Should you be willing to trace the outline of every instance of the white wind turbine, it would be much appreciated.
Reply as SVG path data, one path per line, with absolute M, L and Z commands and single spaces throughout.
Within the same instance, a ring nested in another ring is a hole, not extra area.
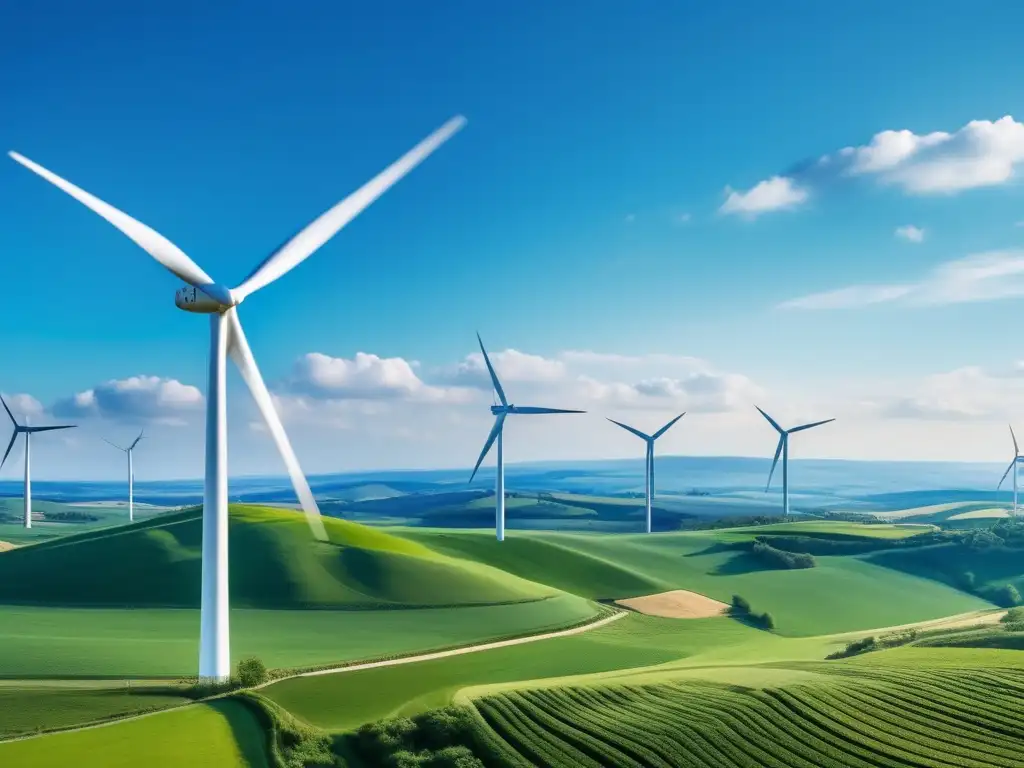
M 31 446 L 31 436 L 35 433 L 73 428 L 78 425 L 31 426 L 19 424 L 5 402 L 0 395 L 0 401 L 11 420 L 14 426 L 14 432 L 0 464 L 1 469 L 9 455 L 19 434 L 25 434 L 24 469 L 24 528 L 32 528 L 31 511 L 31 474 L 30 470 Z
M 646 441 L 645 485 L 646 533 L 652 533 L 652 502 L 655 494 L 654 477 L 654 442 L 666 432 L 685 415 L 685 411 L 666 424 L 652 435 L 648 435 L 630 426 L 612 419 L 608 419 L 611 423 L 615 424 Z
M 1017 442 L 1011 426 L 1010 427 L 1010 432 L 1014 447 L 1014 456 L 1010 464 L 1001 479 L 997 487 L 997 491 L 1001 486 L 1011 469 L 1013 470 L 1013 516 L 1016 517 L 1018 506 L 1018 464 L 1021 458 Z
M 134 522 L 133 503 L 133 482 L 134 478 L 133 469 L 133 452 L 135 448 L 144 436 L 142 431 L 139 435 L 126 449 L 104 438 L 105 442 L 123 452 L 126 453 L 128 461 L 128 500 L 129 522 Z
M 509 404 L 501 385 L 480 338 L 477 333 L 479 345 L 496 394 L 500 401 L 500 405 L 491 405 L 491 411 L 495 416 L 495 421 L 477 461 L 469 481 L 471 484 L 480 465 L 494 443 L 497 439 L 496 482 L 496 507 L 495 516 L 497 541 L 504 541 L 505 511 L 504 475 L 502 440 L 503 427 L 506 416 L 516 414 L 525 415 L 582 413 L 585 411 L 519 406 Z
M 783 470 L 783 507 L 785 516 L 789 517 L 788 459 L 789 447 L 789 436 L 794 433 L 805 430 L 834 421 L 834 418 L 802 425 L 785 430 L 771 417 L 759 407 L 755 406 L 762 415 L 776 430 L 780 436 L 765 491 L 769 489 L 773 474 L 781 453 Z
M 257 405 L 285 463 L 293 485 L 315 536 L 324 541 L 327 537 L 315 499 L 302 472 L 245 337 L 236 308 L 247 296 L 277 280 L 312 254 L 382 194 L 427 157 L 466 124 L 464 117 L 455 117 L 350 196 L 326 211 L 264 260 L 238 287 L 231 289 L 214 281 L 181 250 L 154 230 L 13 151 L 10 157 L 49 181 L 113 224 L 187 285 L 176 292 L 175 303 L 182 310 L 210 315 L 209 375 L 207 393 L 205 477 L 203 511 L 201 613 L 199 660 L 199 678 L 222 680 L 230 676 L 228 577 L 228 528 L 225 381 L 227 356 L 235 362 Z

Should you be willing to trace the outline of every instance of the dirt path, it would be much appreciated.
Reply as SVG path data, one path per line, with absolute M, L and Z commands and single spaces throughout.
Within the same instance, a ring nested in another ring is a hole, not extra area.
M 858 638 L 874 634 L 885 633 L 908 629 L 930 630 L 935 629 L 954 629 L 964 627 L 997 624 L 1006 613 L 1006 609 L 993 609 L 984 611 L 977 611 L 924 621 L 878 628 L 867 629 L 820 636 L 819 637 L 838 640 Z
M 579 634 L 596 629 L 627 616 L 628 612 L 622 611 L 592 622 L 568 629 L 506 640 L 492 642 L 435 652 L 374 662 L 359 663 L 285 676 L 256 687 L 261 688 L 292 678 L 344 673 L 382 667 L 426 661 L 458 655 L 483 651 Z
M 621 611 L 604 618 L 568 629 L 500 641 L 496 641 L 449 650 L 373 662 L 362 663 L 284 676 L 255 687 L 254 689 L 263 688 L 276 683 L 295 678 L 349 672 L 372 668 L 413 663 L 452 656 L 579 634 L 601 627 L 628 615 L 627 611 Z M 44 733 L 19 735 L 12 737 L 0 738 L 0 745 L 5 743 L 111 726 L 202 704 L 210 699 L 204 699 L 177 705 L 154 711 L 137 714 L 105 721 L 52 730 Z

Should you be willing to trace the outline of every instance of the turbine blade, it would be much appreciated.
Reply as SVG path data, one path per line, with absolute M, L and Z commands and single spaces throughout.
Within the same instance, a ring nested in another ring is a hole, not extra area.
M 1015 437 L 1012 427 L 1010 424 L 1009 428 L 1012 440 L 1014 445 L 1015 455 L 1019 455 L 1019 451 L 1018 444 Z
M 516 414 L 528 415 L 551 414 L 572 414 L 585 413 L 585 411 L 579 410 L 554 409 L 549 408 L 511 406 L 511 413 Z
M 490 432 L 476 463 L 470 478 L 469 482 L 471 484 L 483 460 L 486 456 L 497 437 L 502 430 L 505 417 L 504 413 L 497 415 L 497 416 Z
M 0 394 L 0 403 L 2 403 L 4 409 L 7 413 L 16 428 L 20 426 L 17 422 L 15 418 L 4 400 Z
M 815 422 L 798 426 L 788 430 L 789 433 L 793 433 L 805 430 L 835 421 L 835 418 L 831 418 L 824 420 Z
M 141 430 L 139 435 L 132 443 L 127 450 L 129 451 L 133 450 L 136 446 L 144 437 L 144 432 Z
M 6 461 L 13 447 L 17 437 L 19 433 L 16 430 L 12 435 L 12 436 L 2 460 L 0 463 L 0 469 Z
M 24 431 L 32 433 L 44 432 L 58 430 L 73 428 L 77 428 L 77 425 L 54 425 L 50 426 L 30 427 L 25 427 Z
M 236 312 L 233 308 L 227 311 L 229 326 L 228 353 L 237 366 L 257 405 L 283 459 L 298 498 L 305 513 L 307 521 L 315 537 L 326 542 L 328 538 L 317 504 L 282 425 L 269 392 L 259 371 L 243 331 Z
M 497 394 L 502 405 L 507 406 L 508 404 L 506 397 L 496 373 L 489 359 L 479 334 L 477 335 L 480 348 L 495 391 Z
M 765 492 L 769 490 L 774 471 L 777 465 L 783 446 L 785 439 L 786 439 L 784 433 L 780 438 L 774 457 L 772 465 L 766 485 Z
M 129 450 L 124 448 L 120 446 L 105 438 L 102 438 L 105 442 L 119 450 L 124 451 Z
M 625 424 L 606 417 L 608 421 L 619 426 L 624 429 L 642 439 L 646 441 L 650 441 L 651 437 L 638 430 Z
M 1016 456 L 1013 461 L 1011 461 L 1003 475 L 997 486 L 997 490 L 999 489 L 1013 467 L 1017 460 Z
M 112 224 L 175 275 L 187 283 L 199 288 L 215 282 L 182 251 L 166 238 L 154 230 L 30 160 L 15 152 L 9 152 L 10 156 L 16 161 L 58 187 Z
M 678 416 L 673 419 L 656 432 L 654 434 L 652 438 L 656 440 L 666 432 L 685 415 L 685 411 Z
M 781 434 L 786 431 L 771 417 L 762 409 L 760 407 L 755 405 L 755 407 L 768 422 Z
M 324 244 L 385 192 L 430 155 L 466 124 L 465 117 L 459 116 L 451 119 L 369 182 L 318 217 L 260 264 L 233 293 L 238 301 L 281 277 L 302 262 Z

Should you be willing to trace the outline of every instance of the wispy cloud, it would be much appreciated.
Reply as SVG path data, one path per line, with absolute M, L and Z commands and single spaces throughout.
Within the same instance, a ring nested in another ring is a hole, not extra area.
M 832 182 L 857 178 L 870 178 L 881 184 L 895 187 L 910 195 L 948 195 L 976 188 L 1001 185 L 1010 181 L 1020 165 L 1024 164 L 1024 124 L 1007 115 L 995 121 L 973 120 L 954 132 L 937 131 L 920 135 L 908 130 L 885 130 L 875 134 L 867 144 L 847 147 L 804 164 L 797 170 L 762 181 L 746 192 L 727 189 L 729 196 L 722 212 L 753 215 L 797 206 L 805 202 L 816 187 Z
M 925 238 L 925 229 L 912 225 L 906 225 L 897 228 L 894 233 L 897 238 L 905 240 L 912 243 L 921 243 Z
M 769 179 L 762 181 L 746 192 L 738 191 L 726 186 L 726 200 L 719 209 L 721 213 L 738 215 L 748 218 L 754 218 L 764 213 L 796 207 L 805 202 L 809 196 L 807 190 L 799 187 L 793 179 L 782 176 L 775 176 Z
M 786 309 L 836 309 L 860 307 L 889 302 L 899 302 L 915 306 L 938 305 L 993 300 L 1024 295 L 1024 250 L 1007 250 L 981 253 L 941 264 L 915 282 L 855 285 L 813 294 L 783 302 L 779 307 Z

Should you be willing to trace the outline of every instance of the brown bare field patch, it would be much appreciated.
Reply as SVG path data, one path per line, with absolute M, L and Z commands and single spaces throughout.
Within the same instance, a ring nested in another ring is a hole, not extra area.
M 697 593 L 685 590 L 674 590 L 667 592 L 615 601 L 620 605 L 648 615 L 669 618 L 704 618 L 725 615 L 729 610 L 729 605 Z
M 0 541 L 0 553 L 8 551 L 14 549 L 17 545 L 4 541 Z

